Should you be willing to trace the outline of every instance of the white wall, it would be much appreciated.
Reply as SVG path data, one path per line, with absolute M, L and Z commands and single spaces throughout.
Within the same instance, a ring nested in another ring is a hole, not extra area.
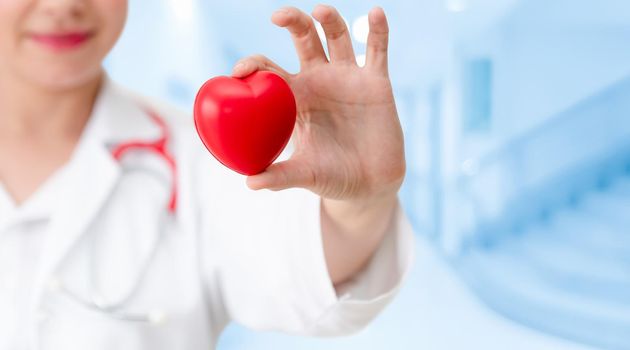
M 138 0 L 129 2 L 130 7 L 127 24 L 120 39 L 106 60 L 105 65 L 111 77 L 116 81 L 143 94 L 169 101 L 188 111 L 192 111 L 192 104 L 198 88 L 208 79 L 217 74 L 226 74 L 226 65 L 218 38 L 214 37 L 215 31 L 210 29 L 214 23 L 199 11 L 199 3 L 195 0 Z

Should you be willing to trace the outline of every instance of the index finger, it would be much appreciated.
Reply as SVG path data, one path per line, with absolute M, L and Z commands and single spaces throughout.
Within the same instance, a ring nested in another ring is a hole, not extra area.
M 314 63 L 323 63 L 327 62 L 326 56 L 312 19 L 309 15 L 294 7 L 286 7 L 275 12 L 272 16 L 272 22 L 278 26 L 286 28 L 291 34 L 300 62 L 302 68 Z

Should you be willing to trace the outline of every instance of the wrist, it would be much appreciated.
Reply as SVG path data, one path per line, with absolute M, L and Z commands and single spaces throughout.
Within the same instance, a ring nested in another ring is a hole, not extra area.
M 385 193 L 374 197 L 346 200 L 341 200 L 322 198 L 322 215 L 324 215 L 338 227 L 340 232 L 351 235 L 361 234 L 369 230 L 375 226 L 382 226 L 390 219 L 394 208 L 397 206 L 398 200 L 397 192 Z

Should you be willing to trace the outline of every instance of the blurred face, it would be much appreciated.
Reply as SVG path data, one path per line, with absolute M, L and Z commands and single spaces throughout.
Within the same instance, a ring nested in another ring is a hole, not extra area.
M 123 28 L 127 13 L 127 0 L 0 0 L 0 79 L 7 77 L 19 78 L 43 87 L 57 90 L 75 87 L 85 83 L 99 76 L 103 59 L 114 45 Z

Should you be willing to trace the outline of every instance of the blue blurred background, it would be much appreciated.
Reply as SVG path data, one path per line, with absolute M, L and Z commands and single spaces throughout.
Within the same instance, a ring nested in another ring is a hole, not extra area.
M 389 17 L 391 31 L 390 70 L 406 139 L 408 172 L 401 196 L 417 233 L 417 259 L 399 298 L 366 330 L 349 338 L 310 339 L 250 331 L 236 325 L 230 326 L 220 340 L 219 349 L 565 349 L 630 349 L 630 3 L 626 0 L 579 1 L 571 0 L 399 0 L 376 3 L 355 0 L 331 2 L 344 14 L 352 32 L 359 63 L 363 58 L 367 28 L 366 14 L 373 5 L 382 5 Z M 209 77 L 228 74 L 238 58 L 257 53 L 264 54 L 294 73 L 299 65 L 288 33 L 272 25 L 269 19 L 274 9 L 288 4 L 274 0 L 223 1 L 179 0 L 132 0 L 128 25 L 119 44 L 105 62 L 112 78 L 144 94 L 165 99 L 189 111 L 198 87 Z M 310 12 L 317 2 L 298 0 L 288 3 Z

